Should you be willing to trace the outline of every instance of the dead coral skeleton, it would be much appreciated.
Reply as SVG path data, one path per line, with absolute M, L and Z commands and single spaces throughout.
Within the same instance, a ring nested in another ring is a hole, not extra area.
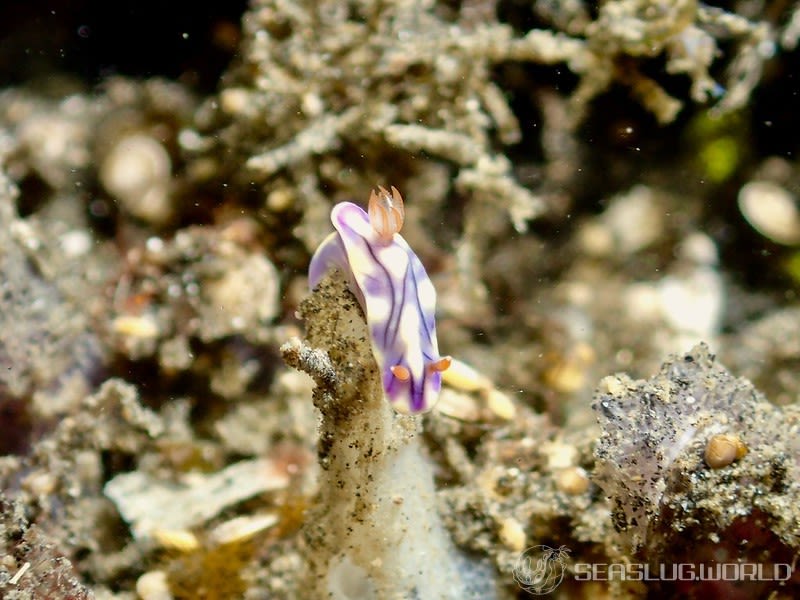
M 544 210 L 543 200 L 514 180 L 510 161 L 492 151 L 494 130 L 503 145 L 520 140 L 519 125 L 507 104 L 502 91 L 491 81 L 490 68 L 495 61 L 509 59 L 520 50 L 508 25 L 481 26 L 468 31 L 435 15 L 430 2 L 400 2 L 348 5 L 337 2 L 300 2 L 292 5 L 272 0 L 260 0 L 244 19 L 246 43 L 244 64 L 231 78 L 240 80 L 222 92 L 221 107 L 237 119 L 226 135 L 232 144 L 241 145 L 241 139 L 269 140 L 247 150 L 253 153 L 246 163 L 251 176 L 267 179 L 284 169 L 299 176 L 323 156 L 348 147 L 366 156 L 386 153 L 386 148 L 414 154 L 421 152 L 451 162 L 458 168 L 457 186 L 464 191 L 475 193 L 507 210 L 518 230 Z M 583 43 L 544 32 L 522 44 L 542 60 L 564 61 Z
M 776 42 L 774 31 L 767 22 L 751 21 L 741 16 L 691 0 L 675 0 L 671 2 L 655 3 L 648 0 L 618 0 L 602 4 L 597 20 L 589 24 L 584 31 L 590 51 L 588 64 L 584 65 L 582 80 L 572 98 L 576 116 L 580 117 L 588 101 L 605 90 L 616 80 L 628 85 L 633 95 L 662 123 L 672 122 L 682 106 L 682 101 L 672 97 L 658 84 L 629 63 L 624 70 L 614 65 L 620 56 L 645 57 L 665 56 L 667 73 L 684 74 L 691 78 L 691 99 L 702 104 L 712 99 L 719 99 L 717 110 L 737 110 L 746 104 L 750 95 L 760 78 L 764 62 L 774 54 Z M 709 72 L 711 65 L 721 55 L 718 40 L 734 40 L 736 44 L 734 54 L 729 61 L 723 83 L 716 82 Z
M 257 0 L 244 18 L 243 60 L 228 76 L 228 84 L 219 97 L 221 112 L 234 119 L 221 138 L 246 157 L 245 177 L 266 180 L 284 171 L 298 181 L 330 171 L 342 172 L 342 165 L 325 166 L 326 159 L 349 148 L 366 158 L 366 170 L 381 171 L 370 156 L 385 156 L 386 150 L 415 154 L 420 152 L 456 165 L 456 188 L 505 209 L 518 231 L 547 209 L 542 195 L 520 184 L 512 174 L 512 163 L 494 149 L 521 140 L 520 125 L 510 108 L 504 90 L 493 81 L 491 69 L 501 63 L 565 64 L 580 80 L 570 99 L 569 122 L 574 126 L 584 118 L 589 101 L 619 81 L 663 124 L 673 120 L 683 105 L 639 69 L 637 59 L 665 56 L 667 73 L 687 75 L 691 80 L 691 98 L 697 103 L 719 98 L 719 109 L 730 110 L 743 106 L 760 77 L 763 64 L 774 52 L 776 32 L 772 26 L 690 0 L 655 3 L 644 0 L 619 0 L 603 3 L 594 22 L 580 5 L 537 7 L 554 29 L 533 29 L 519 36 L 512 27 L 486 16 L 478 21 L 470 15 L 470 4 L 448 18 L 431 0 L 399 0 L 383 3 L 358 3 Z M 721 54 L 718 39 L 735 42 L 724 82 L 716 82 L 708 71 Z

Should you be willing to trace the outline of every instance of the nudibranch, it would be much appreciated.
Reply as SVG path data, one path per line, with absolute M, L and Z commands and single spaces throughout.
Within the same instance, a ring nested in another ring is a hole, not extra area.
M 390 193 L 382 187 L 370 194 L 368 213 L 354 203 L 344 202 L 334 205 L 331 214 L 331 220 L 336 230 L 325 239 L 313 256 L 309 268 L 309 283 L 313 290 L 330 268 L 338 268 L 346 275 L 350 287 L 364 311 L 372 340 L 373 352 L 381 373 L 383 388 L 394 408 L 400 413 L 415 414 L 430 410 L 436 402 L 441 388 L 442 372 L 450 366 L 451 358 L 439 354 L 434 318 L 436 295 L 434 288 L 420 260 L 399 233 L 404 221 L 403 199 L 393 185 Z

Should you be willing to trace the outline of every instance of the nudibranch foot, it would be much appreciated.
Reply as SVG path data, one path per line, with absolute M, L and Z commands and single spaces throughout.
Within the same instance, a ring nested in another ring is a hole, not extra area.
M 347 260 L 345 250 L 338 233 L 334 232 L 327 236 L 315 252 L 310 262 L 308 274 L 309 280 L 309 287 L 312 289 L 318 285 L 328 270 L 335 267 L 343 271 L 348 270 Z
M 309 270 L 309 280 L 312 288 L 317 285 L 327 270 L 334 267 L 343 271 L 366 316 L 372 338 L 373 352 L 381 372 L 384 391 L 397 412 L 416 414 L 429 410 L 437 401 L 441 386 L 441 373 L 450 366 L 451 358 L 439 356 L 434 319 L 436 294 L 422 263 L 399 233 L 404 217 L 403 200 L 396 188 L 391 187 L 391 195 L 383 186 L 376 192 L 371 193 L 368 213 L 356 205 L 348 202 L 338 203 L 332 210 L 331 219 L 336 231 L 325 239 L 312 258 Z
M 312 291 L 320 282 L 328 271 L 335 268 L 342 272 L 345 276 L 350 289 L 356 297 L 363 310 L 365 303 L 360 289 L 353 278 L 347 257 L 346 251 L 338 232 L 333 232 L 323 241 L 314 254 L 309 265 L 309 287 Z

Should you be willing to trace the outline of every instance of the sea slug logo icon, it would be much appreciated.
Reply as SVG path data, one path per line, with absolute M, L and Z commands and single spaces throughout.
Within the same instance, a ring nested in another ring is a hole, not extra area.
M 566 568 L 564 562 L 570 550 L 565 546 L 554 548 L 544 545 L 540 545 L 529 548 L 519 556 L 513 569 L 513 575 L 519 586 L 534 595 L 540 595 L 550 593 L 562 582 Z

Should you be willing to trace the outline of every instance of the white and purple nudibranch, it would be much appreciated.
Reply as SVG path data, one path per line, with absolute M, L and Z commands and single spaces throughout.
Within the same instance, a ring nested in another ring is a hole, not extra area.
M 392 405 L 398 412 L 416 414 L 430 410 L 438 399 L 442 381 L 442 372 L 450 366 L 451 358 L 439 355 L 434 318 L 436 295 L 434 288 L 420 260 L 399 233 L 404 219 L 403 201 L 396 188 L 391 187 L 391 194 L 381 186 L 378 192 L 371 192 L 368 213 L 353 203 L 343 202 L 332 207 L 331 220 L 336 230 L 325 239 L 313 256 L 309 268 L 309 284 L 313 290 L 330 268 L 338 268 L 346 275 L 350 288 L 359 301 L 366 317 L 372 340 L 373 352 L 381 373 L 383 388 Z

